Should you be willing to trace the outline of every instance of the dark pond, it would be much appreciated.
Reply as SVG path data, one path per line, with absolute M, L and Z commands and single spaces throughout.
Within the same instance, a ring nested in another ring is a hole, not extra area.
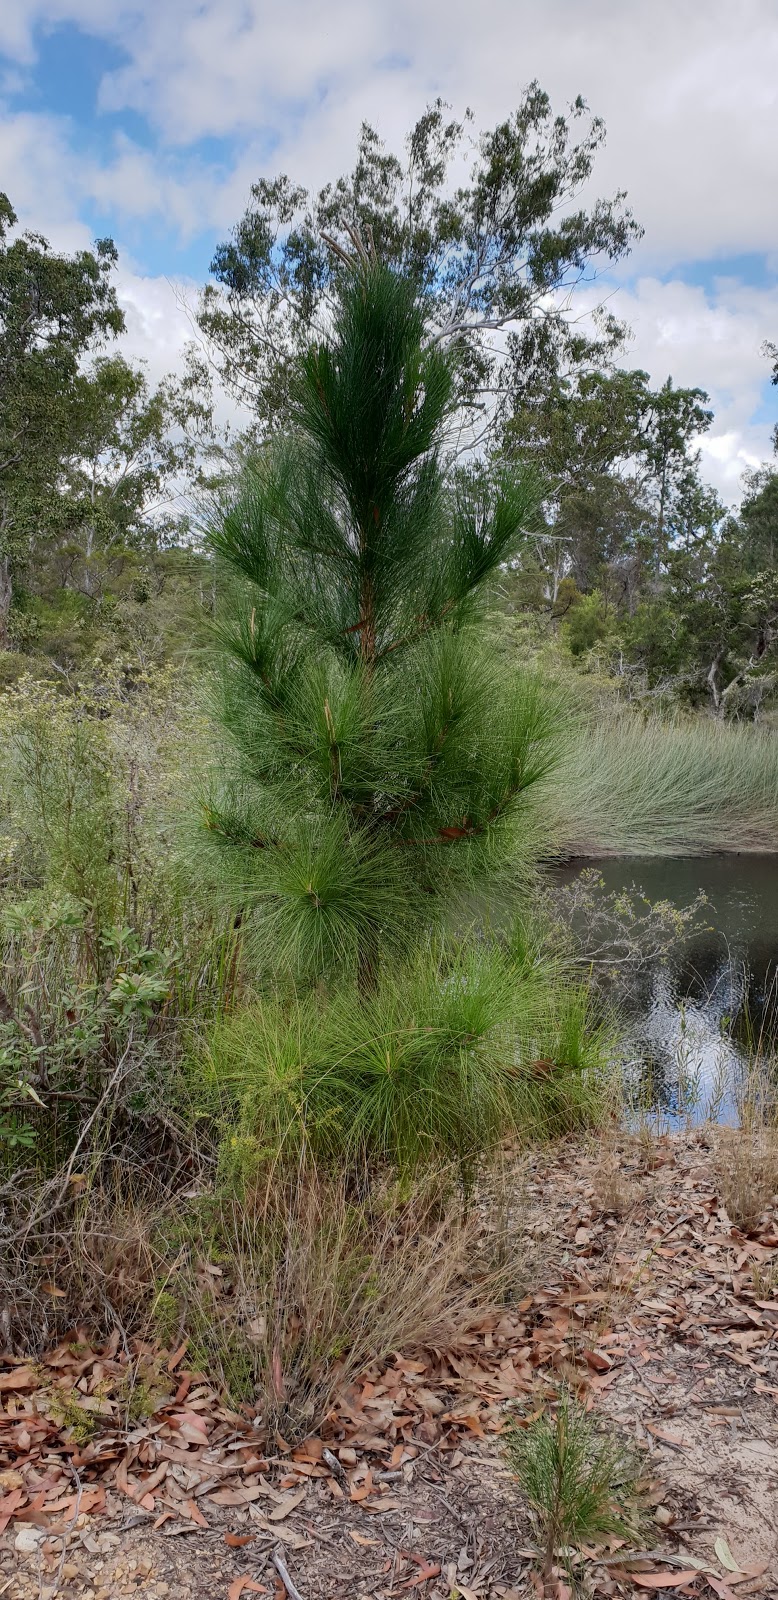
M 778 1055 L 778 856 L 733 855 L 702 859 L 624 858 L 585 863 L 602 874 L 605 893 L 620 893 L 636 886 L 650 901 L 667 901 L 679 908 L 687 908 L 702 889 L 707 899 L 692 930 L 664 958 L 655 955 L 619 986 L 618 1005 L 623 1027 L 628 1083 L 638 1104 L 670 1123 L 711 1115 L 723 1122 L 736 1122 L 745 1083 L 754 1083 L 754 1062 Z

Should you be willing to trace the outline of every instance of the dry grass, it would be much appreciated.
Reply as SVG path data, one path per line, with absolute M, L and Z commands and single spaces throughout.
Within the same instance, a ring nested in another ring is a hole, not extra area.
M 719 1199 L 733 1223 L 745 1231 L 752 1229 L 778 1195 L 778 1130 L 772 1125 L 735 1129 L 723 1128 L 719 1130 L 716 1147 L 715 1166 Z
M 139 1330 L 165 1259 L 164 1229 L 176 1216 L 174 1201 L 139 1168 L 108 1160 L 93 1179 L 77 1173 L 69 1180 L 61 1173 L 43 1184 L 33 1173 L 26 1184 L 21 1176 L 0 1195 L 0 1337 L 7 1348 L 34 1355 L 79 1323 L 99 1336 L 118 1326 L 128 1335 Z
M 265 1421 L 292 1439 L 308 1433 L 327 1412 L 337 1391 L 359 1372 L 396 1350 L 449 1343 L 489 1313 L 512 1290 L 524 1288 L 515 1222 L 489 1187 L 467 1209 L 450 1174 L 440 1172 L 404 1190 L 394 1182 L 372 1182 L 356 1193 L 353 1181 L 302 1165 L 294 1170 L 274 1168 L 254 1194 L 188 1196 L 143 1190 L 142 1174 L 114 1171 L 111 1191 L 97 1183 L 46 1212 L 38 1188 L 27 1210 L 16 1196 L 15 1225 L 0 1242 L 0 1302 L 4 1303 L 2 1341 L 30 1356 L 78 1324 L 92 1336 L 119 1327 L 124 1338 L 137 1335 L 169 1347 L 188 1335 L 191 1360 L 214 1376 L 234 1401 L 255 1404 Z
M 482 1249 L 482 1219 L 475 1211 L 465 1214 L 455 1190 L 438 1176 L 404 1194 L 388 1182 L 357 1198 L 346 1179 L 302 1169 L 288 1174 L 275 1173 L 249 1209 L 236 1202 L 219 1209 L 218 1232 L 226 1247 L 222 1278 L 203 1276 L 195 1250 L 188 1271 L 178 1270 L 172 1290 L 185 1305 L 182 1321 L 235 1398 L 260 1397 L 264 1416 L 291 1438 L 310 1430 L 329 1408 L 337 1390 L 372 1363 L 397 1350 L 428 1344 L 444 1346 L 489 1311 L 504 1290 L 506 1268 L 495 1265 Z
M 622 1219 L 632 1212 L 642 1197 L 642 1192 L 638 1184 L 623 1170 L 618 1151 L 612 1149 L 604 1140 L 594 1178 L 593 1202 L 600 1214 Z

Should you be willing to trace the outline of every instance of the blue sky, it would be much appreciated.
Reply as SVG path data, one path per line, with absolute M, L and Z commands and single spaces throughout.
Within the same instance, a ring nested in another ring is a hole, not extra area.
M 470 104 L 481 127 L 508 113 L 526 82 L 537 76 L 560 110 L 580 92 L 608 125 L 608 142 L 596 168 L 596 192 L 625 188 L 646 236 L 611 288 L 613 307 L 635 330 L 627 358 L 653 375 L 708 388 L 716 410 L 716 424 L 704 447 L 707 472 L 728 497 L 735 496 L 743 469 L 767 457 L 778 404 L 760 345 L 778 337 L 778 13 L 773 0 L 629 0 L 479 0 L 330 0 L 326 8 L 317 0 L 120 0 L 4 0 L 0 13 L 0 181 L 23 220 L 68 249 L 110 232 L 119 244 L 129 347 L 157 374 L 176 363 L 192 325 L 188 313 L 217 243 L 242 212 L 252 180 L 284 169 L 304 183 L 318 184 L 349 167 L 360 122 L 366 116 L 394 148 L 430 98 L 440 93 L 460 112 Z

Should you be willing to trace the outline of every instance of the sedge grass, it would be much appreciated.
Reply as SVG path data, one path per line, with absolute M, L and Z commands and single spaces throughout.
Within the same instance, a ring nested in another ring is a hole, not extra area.
M 629 714 L 580 727 L 548 784 L 550 824 L 560 852 L 570 856 L 631 855 L 689 856 L 727 852 L 769 852 L 778 849 L 778 739 L 773 732 L 701 720 L 669 723 L 656 718 L 643 721 Z

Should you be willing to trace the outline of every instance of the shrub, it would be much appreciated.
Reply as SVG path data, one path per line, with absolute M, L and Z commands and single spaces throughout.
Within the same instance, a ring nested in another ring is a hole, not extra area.
M 0 772 L 0 965 L 0 1169 L 27 1156 L 49 1171 L 65 1159 L 112 1081 L 112 1094 L 91 1126 L 84 1160 L 92 1149 L 111 1147 L 111 1123 L 128 1116 L 145 1143 L 149 1117 L 165 1120 L 172 1114 L 171 1083 L 183 1031 L 195 1010 L 206 1020 L 219 1006 L 234 979 L 236 933 L 229 918 L 219 918 L 179 880 L 171 847 L 176 781 L 173 776 L 181 713 L 171 716 L 172 679 L 166 673 L 143 679 L 101 669 L 88 681 L 65 692 L 28 680 L 0 699 L 0 734 L 4 758 Z

